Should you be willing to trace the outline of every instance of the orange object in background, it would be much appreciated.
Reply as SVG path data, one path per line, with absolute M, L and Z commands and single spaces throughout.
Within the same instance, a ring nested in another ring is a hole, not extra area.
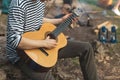
M 113 2 L 113 0 L 99 0 L 98 3 L 100 5 L 105 6 L 108 7 L 106 6 L 111 6 Z

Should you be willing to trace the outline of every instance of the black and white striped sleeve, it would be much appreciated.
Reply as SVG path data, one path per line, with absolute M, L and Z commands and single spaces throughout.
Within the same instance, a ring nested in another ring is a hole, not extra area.
M 24 10 L 19 7 L 12 7 L 11 9 L 10 7 L 9 14 L 8 18 L 9 16 L 8 20 L 8 24 L 7 35 L 7 44 L 9 44 L 9 45 L 12 49 L 16 49 L 21 39 L 21 35 L 24 31 L 25 18 L 25 14 Z

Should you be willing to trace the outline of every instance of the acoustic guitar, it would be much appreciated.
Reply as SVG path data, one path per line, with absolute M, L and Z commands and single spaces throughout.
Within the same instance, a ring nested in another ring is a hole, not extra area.
M 64 48 L 62 47 L 66 46 L 67 42 L 66 38 L 62 32 L 66 29 L 71 22 L 73 18 L 78 16 L 82 14 L 82 10 L 80 8 L 76 8 L 72 13 L 73 14 L 69 17 L 62 23 L 56 27 L 56 26 L 50 23 L 44 23 L 38 31 L 28 32 L 27 32 L 22 35 L 23 37 L 35 40 L 43 40 L 48 36 L 50 36 L 50 38 L 55 39 L 56 39 L 57 43 L 58 43 L 56 47 L 52 49 L 48 50 L 50 49 L 41 48 L 28 50 L 24 50 L 24 51 L 27 55 L 31 59 L 36 63 L 41 66 L 47 68 L 49 68 L 55 65 L 57 61 L 58 57 L 58 53 L 59 49 Z

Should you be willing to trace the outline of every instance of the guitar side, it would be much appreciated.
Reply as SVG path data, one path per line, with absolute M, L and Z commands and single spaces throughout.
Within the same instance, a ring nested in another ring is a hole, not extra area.
M 66 38 L 63 33 L 60 33 L 57 37 L 57 41 L 58 45 L 54 48 L 49 50 L 48 49 L 44 49 L 48 54 L 49 55 L 45 55 L 40 49 L 38 49 L 24 50 L 27 55 L 34 61 L 39 65 L 43 67 L 44 67 L 48 68 L 54 66 L 56 64 L 58 56 L 58 50 L 63 47 L 67 44 L 67 42 Z M 24 33 L 22 36 L 26 38 L 32 39 L 35 40 L 41 40 L 45 39 L 48 33 L 53 31 L 53 30 L 57 27 L 50 23 L 45 23 L 41 26 L 40 30 L 31 32 Z

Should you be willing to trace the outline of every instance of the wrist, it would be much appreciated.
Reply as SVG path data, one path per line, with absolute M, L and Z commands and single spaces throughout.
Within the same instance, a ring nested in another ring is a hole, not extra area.
M 63 18 L 59 18 L 57 19 L 55 24 L 59 24 L 63 22 L 64 21 Z
M 39 47 L 45 47 L 46 45 L 45 41 L 43 40 L 39 40 Z
M 65 19 L 63 16 L 61 19 L 62 23 Z

